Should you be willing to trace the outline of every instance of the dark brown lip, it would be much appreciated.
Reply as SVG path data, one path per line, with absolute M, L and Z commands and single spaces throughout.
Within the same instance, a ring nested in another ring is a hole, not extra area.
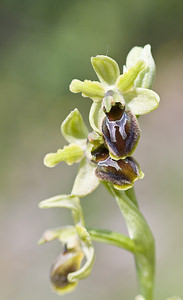
M 132 185 L 135 180 L 139 177 L 139 166 L 137 162 L 132 157 L 128 157 L 124 159 L 117 160 L 113 160 L 110 156 L 108 158 L 99 162 L 96 169 L 96 173 L 97 177 L 101 180 L 108 181 L 116 185 L 121 186 L 128 186 Z
M 140 130 L 137 119 L 136 118 L 130 111 L 124 111 L 121 116 L 122 117 L 118 120 L 112 121 L 108 118 L 108 115 L 104 118 L 102 126 L 102 131 L 105 143 L 110 153 L 114 156 L 118 158 L 122 158 L 131 155 L 131 154 L 136 147 L 137 144 L 140 137 Z M 121 114 L 121 108 L 120 110 L 119 108 L 120 112 Z

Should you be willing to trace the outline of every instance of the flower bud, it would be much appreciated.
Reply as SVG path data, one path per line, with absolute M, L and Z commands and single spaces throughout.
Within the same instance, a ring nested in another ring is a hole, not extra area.
M 125 111 L 125 109 L 120 107 L 120 106 L 117 102 L 111 109 L 109 113 L 106 113 L 106 116 L 103 121 L 102 127 L 102 131 L 105 143 L 112 157 L 117 158 L 123 158 L 132 154 L 136 147 L 140 136 L 140 129 L 136 117 L 129 111 Z
M 55 263 L 53 264 L 51 268 L 50 277 L 52 284 L 54 290 L 59 294 L 63 294 L 73 291 L 76 286 L 78 282 L 69 282 L 68 279 L 68 274 L 76 271 L 79 270 L 81 264 L 82 258 L 83 260 L 84 255 L 82 251 L 73 249 L 69 250 L 66 249 L 57 259 Z
M 114 160 L 109 156 L 107 159 L 99 161 L 96 170 L 96 176 L 101 180 L 108 181 L 112 183 L 118 189 L 125 190 L 131 187 L 136 180 L 139 179 L 143 178 L 143 174 L 137 162 L 131 157 L 126 157 L 125 159 L 115 160 Z

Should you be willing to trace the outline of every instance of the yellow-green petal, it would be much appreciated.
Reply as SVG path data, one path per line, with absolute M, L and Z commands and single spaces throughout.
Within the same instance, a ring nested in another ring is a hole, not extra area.
M 155 74 L 155 63 L 151 53 L 151 47 L 149 44 L 142 47 L 136 47 L 132 48 L 127 57 L 126 64 L 127 70 L 133 66 L 140 60 L 144 60 L 146 64 L 146 68 L 141 71 L 137 77 L 135 81 L 135 86 L 138 87 L 147 88 L 151 88 L 152 86 Z
M 44 160 L 44 164 L 48 167 L 53 167 L 55 166 L 62 161 L 66 162 L 69 165 L 71 165 L 78 162 L 83 158 L 84 154 L 83 148 L 80 145 L 76 144 L 71 144 L 67 146 L 66 146 L 62 149 L 58 149 L 56 153 L 49 153 L 45 156 Z
M 154 110 L 158 107 L 160 99 L 158 95 L 153 91 L 148 89 L 139 88 L 135 88 L 134 90 L 123 95 L 126 103 L 127 103 L 127 108 L 130 109 L 133 114 L 138 115 L 142 115 L 150 112 Z
M 109 85 L 114 85 L 120 73 L 119 67 L 115 60 L 107 56 L 101 55 L 97 55 L 96 57 L 92 57 L 91 60 L 92 65 L 101 83 L 103 83 Z
M 146 66 L 145 62 L 143 60 L 139 60 L 137 63 L 126 72 L 120 76 L 119 76 L 117 81 L 116 84 L 117 89 L 122 93 L 127 91 L 133 88 L 134 82 L 138 75 Z
M 105 90 L 103 86 L 99 82 L 95 81 L 86 80 L 83 82 L 79 80 L 75 79 L 71 81 L 70 87 L 70 91 L 74 93 L 79 93 L 81 92 L 83 97 L 88 97 L 94 100 L 95 101 L 101 101 L 105 94 Z

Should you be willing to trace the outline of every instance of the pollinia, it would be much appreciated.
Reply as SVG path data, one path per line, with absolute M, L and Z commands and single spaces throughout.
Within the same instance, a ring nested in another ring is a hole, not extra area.
M 150 44 L 143 47 L 135 47 L 129 52 L 121 76 L 118 64 L 111 57 L 100 55 L 91 58 L 91 63 L 99 81 L 81 80 L 74 79 L 70 85 L 70 91 L 74 93 L 82 93 L 82 97 L 87 97 L 93 100 L 89 115 L 89 121 L 91 128 L 89 132 L 78 109 L 74 109 L 66 118 L 61 125 L 61 131 L 68 144 L 54 153 L 47 154 L 44 159 L 44 164 L 48 167 L 53 167 L 63 161 L 70 165 L 74 163 L 80 163 L 77 175 L 74 182 L 70 195 L 58 195 L 40 202 L 40 208 L 63 207 L 70 209 L 72 213 L 74 225 L 47 230 L 39 242 L 41 244 L 56 239 L 63 244 L 63 251 L 51 267 L 50 278 L 53 289 L 60 295 L 73 291 L 80 280 L 89 276 L 94 262 L 94 249 L 92 244 L 93 240 L 100 242 L 108 243 L 127 250 L 134 254 L 141 295 L 137 296 L 136 300 L 153 300 L 155 259 L 154 250 L 154 238 L 147 223 L 139 209 L 133 186 L 136 180 L 142 179 L 144 175 L 137 161 L 132 157 L 140 138 L 140 129 L 138 121 L 139 116 L 155 110 L 159 104 L 159 96 L 151 89 L 155 72 L 155 64 L 151 52 Z M 80 198 L 86 196 L 94 191 L 101 182 L 116 200 L 127 226 L 129 237 L 115 231 L 88 228 L 85 224 Z

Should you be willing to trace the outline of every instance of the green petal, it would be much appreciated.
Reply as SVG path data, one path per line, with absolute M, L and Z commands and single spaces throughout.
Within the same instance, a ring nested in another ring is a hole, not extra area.
M 107 56 L 101 55 L 97 55 L 99 56 L 93 57 L 91 58 L 91 62 L 94 69 L 101 83 L 103 83 L 109 85 L 114 85 L 120 73 L 119 67 L 115 60 Z
M 90 125 L 94 131 L 95 131 L 100 134 L 102 133 L 102 124 L 103 120 L 105 117 L 105 113 L 103 111 L 102 107 L 102 103 L 100 102 L 96 103 L 95 101 L 91 106 L 89 114 L 89 119 Z
M 142 115 L 150 112 L 154 110 L 158 107 L 160 99 L 159 97 L 154 91 L 146 89 L 141 88 L 137 88 L 130 92 L 129 92 L 123 95 L 126 103 L 127 103 L 127 108 L 129 108 L 133 114 L 138 115 Z
M 55 153 L 50 153 L 45 156 L 44 160 L 44 164 L 48 167 L 53 167 L 62 161 L 66 162 L 69 165 L 71 165 L 78 162 L 83 158 L 84 154 L 83 148 L 79 145 L 75 144 L 71 144 L 67 146 L 66 146 L 62 149 L 57 150 L 57 152 Z
M 135 65 L 125 72 L 125 73 L 118 77 L 118 79 L 116 83 L 116 86 L 121 93 L 125 92 L 133 88 L 134 82 L 139 73 L 143 70 L 146 66 L 145 62 L 143 60 L 139 60 Z
M 136 65 L 137 61 L 141 59 L 145 61 L 146 65 L 146 68 L 140 72 L 136 80 L 135 81 L 135 85 L 136 87 L 151 88 L 153 83 L 155 72 L 155 65 L 154 60 L 151 53 L 151 47 L 150 45 L 146 45 L 144 48 L 140 47 L 136 47 L 132 48 L 127 57 L 126 64 L 127 69 L 131 68 L 135 63 Z
M 95 101 L 101 101 L 105 94 L 105 91 L 103 87 L 100 82 L 94 81 L 86 80 L 83 82 L 79 80 L 75 79 L 71 82 L 69 89 L 70 87 L 70 91 L 74 93 L 79 93 L 81 92 L 83 97 L 88 97 L 94 100 Z
M 61 126 L 61 131 L 65 139 L 70 143 L 82 143 L 86 140 L 88 135 L 88 131 L 86 126 L 81 115 L 78 110 L 79 109 L 74 109 L 66 118 L 63 122 Z
M 81 162 L 79 170 L 75 180 L 71 194 L 73 195 L 82 197 L 87 195 L 91 193 L 92 191 L 96 189 L 99 184 L 99 181 L 95 174 L 96 165 L 92 163 L 90 163 L 85 157 Z

